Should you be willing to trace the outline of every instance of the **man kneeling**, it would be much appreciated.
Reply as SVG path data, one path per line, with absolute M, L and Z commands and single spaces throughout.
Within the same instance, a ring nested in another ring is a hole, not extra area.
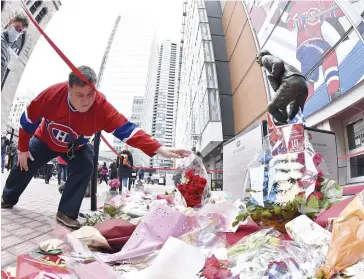
M 163 146 L 149 135 L 130 122 L 111 105 L 102 94 L 89 85 L 71 71 L 68 81 L 53 85 L 39 94 L 30 104 L 22 115 L 20 121 L 18 166 L 13 168 L 10 173 L 3 191 L 1 208 L 11 208 L 16 205 L 21 195 L 39 168 L 52 159 L 60 156 L 67 162 L 70 173 L 65 185 L 59 205 L 56 217 L 58 221 L 71 228 L 79 228 L 80 224 L 77 220 L 81 204 L 87 188 L 94 167 L 93 162 L 93 148 L 89 141 L 94 133 L 103 130 L 110 133 L 121 140 L 125 140 L 128 144 L 143 151 L 150 156 L 157 154 L 167 157 L 173 157 L 178 158 L 188 156 L 188 151 Z M 95 72 L 86 65 L 78 68 L 90 84 L 96 85 L 97 80 Z

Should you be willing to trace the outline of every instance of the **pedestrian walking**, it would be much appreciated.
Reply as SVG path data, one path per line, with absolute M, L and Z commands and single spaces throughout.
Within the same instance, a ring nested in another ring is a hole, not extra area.
M 107 185 L 108 180 L 107 176 L 108 172 L 108 169 L 105 161 L 104 163 L 101 170 L 101 175 L 99 183 L 100 184 L 103 182 L 101 181 L 105 181 Z
M 189 156 L 189 151 L 162 146 L 159 142 L 130 122 L 107 101 L 104 95 L 95 89 L 97 78 L 95 73 L 90 67 L 82 66 L 69 74 L 68 82 L 59 83 L 51 86 L 39 94 L 28 106 L 20 119 L 20 123 L 18 148 L 19 152 L 18 157 L 19 166 L 12 169 L 6 181 L 2 196 L 1 208 L 11 208 L 17 204 L 21 195 L 38 169 L 43 165 L 54 158 L 60 156 L 67 162 L 70 173 L 66 181 L 56 217 L 58 221 L 71 228 L 79 228 L 80 224 L 77 220 L 81 204 L 94 168 L 93 161 L 94 153 L 89 141 L 94 133 L 103 130 L 112 134 L 120 140 L 124 140 L 132 146 L 140 149 L 149 156 L 156 154 L 170 158 L 177 158 Z
M 114 160 L 110 165 L 110 179 L 114 179 L 118 178 L 118 171 L 116 159 L 114 159 Z
M 120 181 L 120 186 L 119 191 L 121 192 L 122 191 L 122 187 L 128 188 L 130 190 L 133 162 L 133 157 L 131 153 L 127 144 L 125 144 L 122 151 L 119 155 L 117 159 L 118 175 L 118 177 Z
M 51 180 L 54 164 L 53 166 L 53 162 L 52 160 L 48 162 L 47 161 L 45 168 L 45 183 L 48 184 L 49 184 L 50 178 Z
M 10 144 L 9 138 L 8 140 L 4 134 L 1 138 L 1 172 L 4 173 L 5 165 L 5 159 L 7 151 L 7 149 Z
M 8 160 L 7 167 L 9 173 L 10 169 L 17 165 L 17 147 L 15 143 L 11 141 L 10 144 L 7 149 L 8 150 L 7 155 L 8 153 Z
M 62 185 L 61 184 L 62 172 L 63 174 L 63 182 L 65 183 L 67 181 L 68 173 L 67 162 L 64 160 L 63 160 L 61 156 L 59 156 L 57 157 L 58 171 L 58 186 Z
M 139 170 L 138 175 L 139 177 L 139 181 L 143 181 L 144 179 L 145 170 L 143 169 L 143 165 Z

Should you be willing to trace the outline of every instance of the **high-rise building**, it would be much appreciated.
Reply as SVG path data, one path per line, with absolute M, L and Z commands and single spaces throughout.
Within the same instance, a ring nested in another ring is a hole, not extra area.
M 133 102 L 132 111 L 130 119 L 130 121 L 140 127 L 142 126 L 143 115 L 144 111 L 144 103 L 145 97 L 141 97 L 137 96 L 138 97 L 134 97 Z M 134 148 L 130 148 L 130 152 L 132 153 L 134 166 L 148 166 L 149 164 L 149 159 L 145 160 L 145 157 L 142 155 L 144 154 L 141 150 Z M 121 152 L 121 145 L 119 149 Z
M 13 102 L 10 111 L 8 123 L 7 123 L 9 127 L 16 129 L 14 130 L 19 130 L 20 124 L 20 118 L 22 114 L 30 103 L 32 99 L 26 96 L 21 96 L 23 97 L 16 97 Z
M 174 120 L 176 116 L 176 99 L 178 96 L 178 69 L 179 71 L 178 62 L 178 47 L 177 43 L 166 40 L 161 44 L 159 52 L 158 65 L 154 98 L 152 121 L 152 134 L 156 140 L 158 140 L 163 146 L 171 147 L 174 142 L 173 135 L 174 137 Z M 159 156 L 154 156 L 150 161 L 152 167 L 159 168 L 173 168 L 173 160 L 163 158 Z
M 206 167 L 210 169 L 222 169 L 222 143 L 234 136 L 234 120 L 232 106 L 232 94 L 229 67 L 226 49 L 224 33 L 221 20 L 222 14 L 220 1 L 189 0 L 184 2 L 182 30 L 182 42 L 183 47 L 179 94 L 177 122 L 176 129 L 176 146 L 187 148 L 195 147 L 203 156 Z M 212 176 L 213 179 L 222 179 L 216 177 L 215 171 Z
M 130 14 L 125 13 L 118 17 L 112 31 L 109 42 L 105 51 L 105 55 L 103 61 L 102 74 L 100 74 L 99 87 L 100 91 L 104 94 L 108 100 L 112 100 L 113 106 L 125 116 L 130 119 L 132 112 L 133 98 L 136 96 L 144 96 L 147 79 L 149 62 L 155 34 L 153 24 L 145 25 L 140 24 L 139 19 Z M 123 144 L 110 134 L 104 136 L 108 141 L 116 147 Z M 106 145 L 102 144 L 100 149 L 107 149 Z
M 149 134 L 152 134 L 152 123 L 154 103 L 156 89 L 156 85 L 158 66 L 158 45 L 155 40 L 153 40 L 149 62 L 147 79 L 145 91 L 144 106 L 142 118 L 141 128 Z M 142 160 L 145 164 L 145 166 L 150 166 L 150 157 L 143 153 L 141 154 Z
M 1 121 L 2 133 L 7 129 L 7 124 L 17 88 L 26 65 L 33 50 L 37 42 L 41 35 L 32 23 L 30 23 L 28 28 L 18 40 L 11 44 L 11 59 L 3 81 L 1 85 Z M 24 4 L 37 22 L 39 23 L 42 28 L 46 27 L 52 17 L 61 5 L 61 1 L 1 1 L 1 23 L 2 29 L 5 29 L 10 21 L 16 13 L 23 13 L 22 4 Z

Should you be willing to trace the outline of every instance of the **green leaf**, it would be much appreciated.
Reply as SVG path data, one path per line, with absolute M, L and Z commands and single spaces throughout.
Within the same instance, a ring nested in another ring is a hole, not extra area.
M 165 195 L 169 195 L 169 194 L 166 190 Z
M 264 210 L 261 215 L 262 219 L 269 220 L 272 216 L 272 215 L 269 210 Z
M 233 227 L 235 227 L 241 222 L 239 221 L 234 221 L 232 224 Z
M 281 212 L 281 208 L 280 207 L 275 205 L 274 208 L 274 214 L 279 215 Z
M 329 207 L 329 202 L 327 197 L 325 197 L 319 201 L 319 205 L 321 209 L 325 209 Z
M 244 216 L 245 215 L 240 214 L 242 215 L 238 215 L 236 218 L 237 221 L 242 221 Z
M 315 195 L 311 195 L 311 196 L 308 202 L 307 206 L 310 208 L 319 209 L 319 202 L 318 198 Z

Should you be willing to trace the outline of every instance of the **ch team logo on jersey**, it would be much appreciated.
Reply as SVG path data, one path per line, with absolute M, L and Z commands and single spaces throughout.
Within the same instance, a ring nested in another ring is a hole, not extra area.
M 72 140 L 70 137 L 71 134 L 73 139 L 77 139 L 78 138 L 78 134 L 69 127 L 65 125 L 57 123 L 52 122 L 48 124 L 48 132 L 52 141 L 58 146 L 67 148 L 68 147 L 68 143 Z

